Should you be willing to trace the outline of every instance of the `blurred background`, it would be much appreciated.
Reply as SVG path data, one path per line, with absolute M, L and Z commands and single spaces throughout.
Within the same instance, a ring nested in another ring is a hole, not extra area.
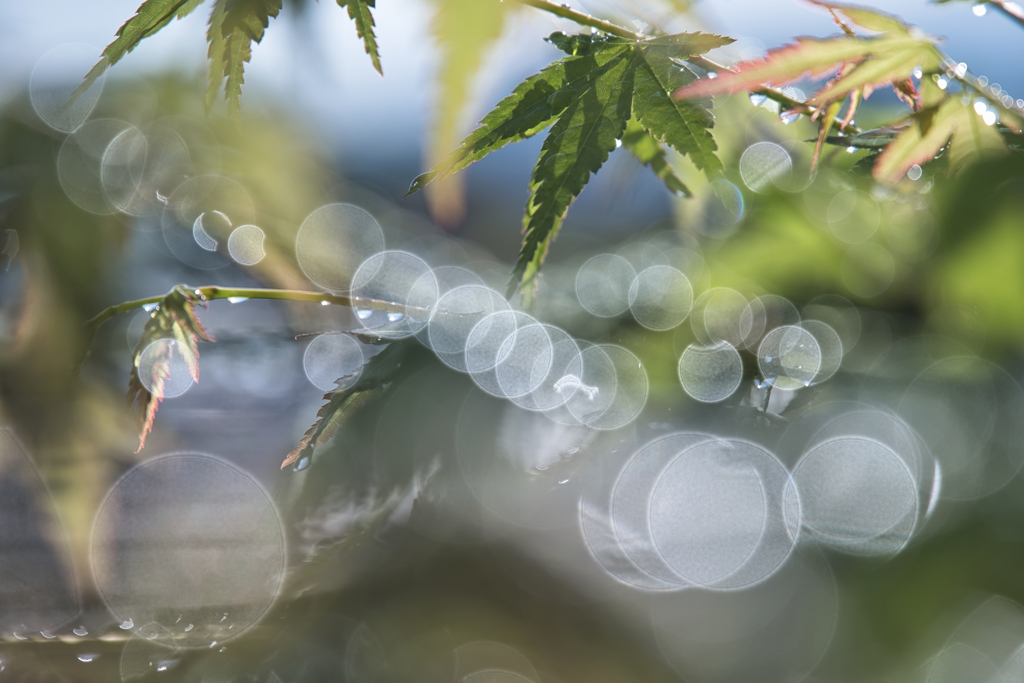
M 393 270 L 434 282 L 429 308 L 458 310 L 460 284 L 503 293 L 518 250 L 529 177 L 544 137 L 508 146 L 425 192 L 403 199 L 411 181 L 449 152 L 514 85 L 563 54 L 542 38 L 578 26 L 517 3 L 485 0 L 382 0 L 374 10 L 385 78 L 375 73 L 345 11 L 330 3 L 287 2 L 246 65 L 242 121 L 228 119 L 222 102 L 204 112 L 207 7 L 149 37 L 68 110 L 52 94 L 77 84 L 137 5 L 120 1 L 0 4 L 0 411 L 0 680 L 401 681 L 536 683 L 583 681 L 1024 681 L 1023 496 L 1024 164 L 1017 152 L 987 158 L 949 178 L 941 162 L 918 168 L 896 186 L 874 185 L 867 151 L 827 148 L 813 181 L 809 169 L 817 125 L 744 94 L 715 100 L 715 134 L 726 177 L 711 184 L 683 157 L 670 162 L 696 196 L 677 197 L 623 149 L 616 151 L 574 204 L 548 257 L 532 316 L 496 353 L 554 368 L 520 392 L 448 355 L 437 340 L 454 330 L 421 323 L 399 334 L 368 312 L 313 301 L 215 300 L 196 312 L 216 343 L 201 343 L 198 383 L 176 365 L 144 450 L 124 401 L 135 350 L 155 309 L 138 307 L 111 320 L 89 341 L 83 323 L 108 306 L 165 293 L 175 285 L 280 288 L 347 294 L 359 263 L 398 250 L 416 256 Z M 711 56 L 727 65 L 760 56 L 798 36 L 838 33 L 826 10 L 796 1 L 573 0 L 569 5 L 639 31 L 711 31 L 737 39 Z M 943 40 L 943 50 L 1016 98 L 1024 96 L 1022 28 L 992 6 L 900 0 L 881 7 Z M 407 351 L 395 376 L 355 405 L 341 430 L 310 457 L 280 469 L 338 380 L 348 386 L 401 336 Z M 893 93 L 877 92 L 855 117 L 865 130 L 907 112 Z M 569 379 L 571 395 L 542 406 L 541 381 Z M 580 402 L 583 395 L 609 397 L 598 413 Z M 492 311 L 517 306 L 495 295 Z M 541 347 L 526 343 L 543 326 Z

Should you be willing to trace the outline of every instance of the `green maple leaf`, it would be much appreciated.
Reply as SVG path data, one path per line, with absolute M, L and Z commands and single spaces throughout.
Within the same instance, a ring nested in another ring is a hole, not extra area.
M 509 287 L 510 297 L 520 286 L 529 301 L 535 288 L 535 280 L 544 261 L 551 242 L 555 239 L 566 212 L 594 173 L 599 170 L 623 133 L 632 108 L 635 67 L 632 59 L 618 58 L 602 68 L 592 70 L 587 86 L 555 122 L 546 138 L 530 179 L 530 191 L 523 222 L 523 241 Z
M 708 102 L 675 100 L 669 94 L 697 80 L 696 75 L 676 61 L 684 57 L 704 53 L 711 49 L 730 43 L 732 39 L 706 34 L 681 34 L 647 41 L 636 48 L 637 68 L 633 111 L 639 122 L 659 140 L 671 146 L 682 154 L 688 155 L 697 167 L 709 175 L 716 175 L 722 171 L 722 164 L 715 154 L 717 147 L 711 133 L 714 121 Z
M 391 343 L 365 365 L 357 381 L 348 387 L 328 392 L 324 397 L 325 403 L 318 412 L 316 421 L 305 433 L 297 445 L 282 462 L 281 469 L 300 461 L 303 457 L 311 456 L 315 448 L 329 441 L 346 422 L 350 419 L 365 405 L 382 393 L 384 386 L 395 379 L 400 370 L 406 372 L 416 368 L 430 356 L 426 349 L 414 339 Z
M 101 59 L 88 73 L 68 100 L 72 102 L 88 89 L 109 68 L 130 52 L 144 39 L 156 33 L 176 18 L 183 18 L 195 10 L 205 0 L 147 0 L 136 10 L 136 14 L 123 24 L 116 33 L 117 38 L 103 50 Z
M 509 287 L 510 294 L 521 286 L 527 298 L 531 297 L 536 276 L 567 211 L 593 174 L 599 170 L 626 130 L 627 121 L 635 116 L 641 129 L 627 138 L 631 149 L 664 180 L 672 191 L 686 193 L 685 187 L 667 165 L 662 142 L 691 157 L 697 166 L 713 176 L 722 169 L 710 131 L 714 121 L 705 103 L 672 102 L 670 92 L 695 78 L 694 74 L 681 65 L 679 61 L 729 43 L 731 39 L 700 33 L 682 34 L 642 41 L 629 41 L 618 37 L 582 34 L 575 37 L 556 32 L 548 40 L 568 54 L 518 85 L 445 160 L 413 181 L 408 194 L 414 193 L 434 181 L 445 178 L 507 144 L 528 138 L 552 125 L 533 172 L 523 226 L 524 239 Z
M 251 59 L 251 44 L 261 42 L 270 19 L 277 16 L 282 7 L 282 0 L 218 0 L 211 15 L 208 33 L 210 66 L 209 83 L 206 98 L 207 107 L 211 107 L 222 81 L 224 82 L 224 96 L 227 101 L 229 115 L 238 117 L 240 113 L 240 97 L 244 79 L 244 65 Z
M 625 132 L 621 139 L 623 146 L 629 150 L 642 164 L 650 168 L 672 193 L 688 197 L 693 196 L 685 184 L 677 175 L 667 160 L 667 149 L 644 128 L 634 117 L 628 121 Z
M 139 452 L 144 447 L 147 436 L 152 428 L 157 410 L 164 395 L 165 382 L 169 377 L 171 355 L 175 349 L 186 363 L 193 381 L 199 381 L 198 351 L 198 341 L 214 341 L 194 314 L 194 307 L 201 302 L 194 290 L 183 284 L 174 287 L 160 302 L 145 325 L 140 340 L 134 349 L 127 401 L 129 409 L 135 404 L 135 415 L 139 438 Z M 147 369 L 140 368 L 140 359 L 146 349 L 160 340 L 172 340 L 175 344 L 162 344 L 151 351 L 154 355 L 152 364 L 147 363 Z M 144 371 L 148 376 L 142 377 Z
M 547 128 L 559 114 L 580 97 L 585 90 L 591 73 L 626 53 L 628 44 L 620 40 L 616 50 L 601 54 L 570 57 L 557 61 L 522 82 L 488 114 L 481 121 L 477 129 L 464 139 L 459 147 L 433 169 L 415 178 L 406 196 L 420 190 L 431 182 L 443 179 L 465 168 L 492 152 L 514 142 L 529 138 Z
M 366 52 L 370 57 L 374 67 L 379 74 L 383 76 L 382 66 L 379 55 L 379 50 L 374 32 L 375 22 L 370 9 L 375 7 L 375 0 L 336 0 L 339 6 L 347 9 L 349 16 L 355 23 L 358 37 L 363 40 Z

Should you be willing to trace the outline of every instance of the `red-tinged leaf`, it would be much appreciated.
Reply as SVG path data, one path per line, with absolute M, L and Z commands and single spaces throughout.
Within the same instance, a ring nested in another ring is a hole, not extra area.
M 970 160 L 1006 150 L 1002 138 L 993 126 L 985 125 L 981 117 L 970 104 L 963 104 L 959 96 L 949 96 L 936 107 L 925 109 L 912 117 L 912 124 L 897 135 L 877 158 L 873 171 L 874 178 L 896 184 L 913 165 L 922 165 L 932 160 L 949 143 L 949 171 L 952 172 Z
M 822 1 L 824 0 L 807 0 L 813 4 L 826 8 L 834 15 L 838 12 L 846 16 L 849 21 L 871 31 L 881 32 L 896 31 L 906 33 L 911 29 L 896 16 L 869 7 Z
M 140 441 L 138 450 L 141 451 L 152 428 L 159 405 L 164 397 L 165 383 L 170 377 L 170 364 L 175 347 L 186 364 L 192 380 L 199 381 L 198 350 L 198 341 L 214 341 L 195 315 L 194 307 L 202 302 L 195 292 L 186 285 L 177 285 L 161 300 L 144 327 L 142 336 L 133 353 L 127 400 L 128 408 L 135 406 L 135 417 Z M 151 356 L 147 358 L 146 368 L 140 367 L 140 358 L 152 345 Z
M 765 58 L 739 64 L 733 72 L 721 73 L 714 79 L 700 79 L 675 91 L 675 98 L 693 98 L 752 90 L 767 84 L 778 86 L 805 77 L 820 77 L 835 71 L 847 62 L 859 62 L 873 56 L 885 56 L 920 48 L 928 43 L 907 37 L 883 35 L 871 38 L 842 36 L 828 39 L 798 38 L 796 43 L 769 52 Z M 841 81 L 831 86 L 837 93 L 842 90 Z M 908 69 L 913 70 L 915 64 L 910 64 Z M 862 79 L 863 84 L 871 79 Z
M 928 70 L 935 69 L 940 63 L 940 55 L 930 43 L 914 42 L 888 53 L 880 53 L 867 57 L 842 78 L 834 80 L 812 96 L 808 102 L 815 106 L 822 106 L 845 97 L 852 91 L 860 89 L 873 89 L 879 86 L 909 78 L 916 66 Z
M 840 131 L 845 131 L 845 129 L 852 121 L 855 114 L 864 95 L 864 90 L 855 90 L 850 93 L 848 110 L 840 126 Z
M 836 116 L 841 106 L 841 102 L 834 102 L 822 110 L 819 110 L 819 114 L 823 113 L 819 118 L 819 135 L 815 147 L 810 167 L 810 173 L 813 178 L 816 171 L 818 162 L 826 139 L 832 127 Z
M 914 111 L 917 111 L 920 107 L 919 99 L 920 95 L 915 86 L 912 77 L 907 77 L 899 80 L 893 81 L 893 87 L 898 98 Z

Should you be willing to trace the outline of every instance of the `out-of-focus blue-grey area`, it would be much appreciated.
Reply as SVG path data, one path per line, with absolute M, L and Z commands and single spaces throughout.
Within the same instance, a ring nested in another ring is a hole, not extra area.
M 948 178 L 941 160 L 914 168 L 898 186 L 877 186 L 864 171 L 865 152 L 829 147 L 816 178 L 808 170 L 815 125 L 774 112 L 743 95 L 718 99 L 716 137 L 726 174 L 711 182 L 674 157 L 695 198 L 675 197 L 621 148 L 574 203 L 547 262 L 532 315 L 504 293 L 519 244 L 528 179 L 543 136 L 501 150 L 465 171 L 466 216 L 441 227 L 422 196 L 401 197 L 427 161 L 442 62 L 428 32 L 438 2 L 380 0 L 375 11 L 385 79 L 374 72 L 346 14 L 336 3 L 287 3 L 246 66 L 242 121 L 202 112 L 207 7 L 149 38 L 110 72 L 84 124 L 29 86 L 34 67 L 71 43 L 87 43 L 81 74 L 137 4 L 42 2 L 0 5 L 0 462 L 0 680 L 167 681 L 514 683 L 889 681 L 1007 683 L 1024 680 L 1023 478 L 1024 460 L 1024 246 L 1020 156 L 994 154 Z M 1021 30 L 993 9 L 899 1 L 882 8 L 947 39 L 944 50 L 1016 97 L 1024 95 Z M 714 56 L 724 61 L 754 57 L 797 36 L 837 33 L 825 10 L 795 1 L 697 3 L 664 28 L 721 32 L 740 39 Z M 561 55 L 542 36 L 574 25 L 519 7 L 475 75 L 464 131 L 519 81 Z M 160 294 L 183 282 L 196 287 L 308 289 L 313 301 L 266 300 L 242 295 L 200 302 L 195 311 L 210 337 L 194 359 L 183 336 L 154 336 L 148 324 L 171 311 L 149 302 L 115 317 L 87 340 L 81 322 L 108 305 Z M 288 459 L 331 391 L 355 387 L 375 373 L 391 373 L 344 405 L 336 434 Z M 143 448 L 124 398 L 133 364 L 145 390 L 165 394 Z M 878 92 L 858 117 L 882 121 L 900 111 L 890 92 Z M 642 2 L 575 0 L 572 6 L 612 16 Z M 330 304 L 331 294 L 363 297 L 354 306 Z M 168 378 L 155 368 L 171 353 Z

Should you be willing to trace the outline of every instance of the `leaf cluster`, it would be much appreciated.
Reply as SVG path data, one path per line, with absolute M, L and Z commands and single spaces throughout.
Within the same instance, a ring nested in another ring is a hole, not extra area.
M 139 439 L 138 453 L 144 447 L 147 436 L 152 428 L 159 405 L 164 396 L 165 382 L 170 376 L 170 366 L 173 350 L 177 351 L 186 364 L 193 382 L 199 379 L 199 360 L 198 341 L 214 341 L 195 314 L 195 307 L 203 302 L 188 285 L 177 285 L 156 305 L 132 354 L 132 366 L 127 397 L 128 409 L 135 405 L 135 416 Z M 153 344 L 163 340 L 174 341 L 154 347 L 155 358 L 143 368 L 140 363 L 143 353 Z
M 244 68 L 251 58 L 252 44 L 261 42 L 272 18 L 276 18 L 282 9 L 282 0 L 215 0 L 210 15 L 207 33 L 209 69 L 206 103 L 208 112 L 212 108 L 222 87 L 230 115 L 237 117 L 240 112 L 240 97 L 244 80 Z M 145 0 L 133 16 L 118 29 L 115 40 L 104 49 L 100 60 L 88 73 L 71 97 L 71 102 L 91 87 L 104 72 L 137 47 L 144 39 L 157 33 L 173 20 L 187 17 L 206 0 Z M 375 7 L 375 0 L 337 0 L 340 7 L 346 9 L 355 24 L 358 36 L 362 41 L 375 69 L 383 75 L 374 29 L 375 24 L 371 9 Z
M 675 193 L 689 195 L 689 190 L 667 163 L 666 145 L 689 157 L 697 167 L 714 178 L 723 170 L 711 131 L 714 123 L 709 101 L 676 101 L 669 94 L 698 78 L 684 60 L 732 42 L 729 38 L 708 34 L 688 33 L 637 41 L 606 35 L 568 35 L 558 32 L 547 39 L 567 55 L 521 83 L 487 115 L 461 145 L 433 169 L 413 180 L 410 195 L 431 183 L 446 178 L 505 145 L 523 140 L 550 128 L 529 182 L 529 196 L 523 221 L 524 239 L 509 287 L 510 295 L 521 288 L 528 299 L 532 296 L 542 264 L 571 204 L 617 146 L 625 145 Z

